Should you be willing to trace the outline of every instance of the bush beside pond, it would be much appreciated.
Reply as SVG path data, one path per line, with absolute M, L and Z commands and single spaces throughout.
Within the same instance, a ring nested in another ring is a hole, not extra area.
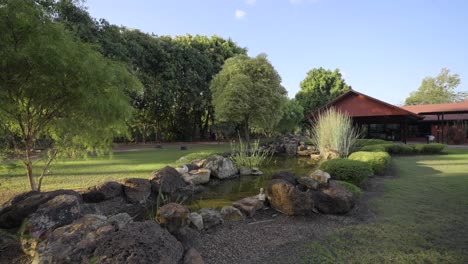
M 320 169 L 324 171 L 329 173 L 333 179 L 338 180 L 349 182 L 356 185 L 360 186 L 367 178 L 373 175 L 372 167 L 367 163 L 362 161 L 346 159 L 342 158 L 330 160 L 324 162 L 320 165 Z
M 380 152 L 384 151 L 389 153 L 393 155 L 404 155 L 427 154 L 440 154 L 444 149 L 446 145 L 438 143 L 424 144 L 391 144 L 387 143 L 385 144 L 379 144 L 363 146 L 359 151 L 376 152 Z
M 355 185 L 351 183 L 344 181 L 336 181 L 336 182 L 344 187 L 352 193 L 355 198 L 360 198 L 363 194 L 363 193 L 362 189 Z
M 376 152 L 358 151 L 360 152 L 355 152 L 350 155 L 348 159 L 362 161 L 368 163 L 371 167 L 373 171 L 374 174 L 383 174 L 390 164 L 391 159 L 390 155 L 386 152 L 382 151 L 380 152 Z

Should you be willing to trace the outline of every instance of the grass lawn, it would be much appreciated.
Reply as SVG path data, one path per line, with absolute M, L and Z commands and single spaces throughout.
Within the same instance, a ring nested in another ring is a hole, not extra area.
M 43 190 L 46 191 L 58 189 L 73 189 L 77 190 L 82 189 L 110 180 L 121 180 L 134 177 L 145 178 L 149 178 L 152 171 L 159 169 L 167 165 L 177 166 L 180 157 L 197 152 L 211 152 L 222 153 L 230 149 L 230 144 L 203 144 L 199 145 L 190 145 L 186 151 L 182 151 L 174 146 L 161 149 L 148 149 L 135 151 L 117 152 L 112 155 L 98 158 L 91 158 L 80 160 L 59 160 L 54 163 L 51 170 L 51 174 L 45 177 L 43 183 Z M 29 182 L 26 176 L 25 170 L 18 162 L 17 165 L 2 166 L 0 170 L 0 204 L 4 202 L 16 194 L 30 189 Z M 39 173 L 39 165 L 34 172 Z
M 370 205 L 377 211 L 377 221 L 367 224 L 346 227 L 336 231 L 322 241 L 313 243 L 309 257 L 305 259 L 305 263 L 468 263 L 468 149 L 447 149 L 448 155 L 394 157 L 393 162 L 398 177 L 385 182 L 383 194 Z

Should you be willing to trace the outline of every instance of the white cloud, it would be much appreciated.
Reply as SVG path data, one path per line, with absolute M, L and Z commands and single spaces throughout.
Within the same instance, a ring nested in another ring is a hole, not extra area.
M 246 18 L 244 17 L 248 14 L 245 11 L 238 9 L 235 12 L 235 16 L 237 19 L 241 19 Z
M 256 0 L 246 0 L 246 4 L 249 5 L 253 6 L 254 4 L 255 6 Z

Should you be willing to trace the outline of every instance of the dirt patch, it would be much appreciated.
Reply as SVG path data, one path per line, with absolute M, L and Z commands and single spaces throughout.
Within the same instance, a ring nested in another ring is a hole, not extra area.
M 352 211 L 345 215 L 324 215 L 318 214 L 308 217 L 288 217 L 270 209 L 259 212 L 251 219 L 245 222 L 226 224 L 219 228 L 203 234 L 200 248 L 200 252 L 206 263 L 298 263 L 305 261 L 302 257 L 312 242 L 321 239 L 332 231 L 345 226 L 351 225 L 364 224 L 375 220 L 376 216 L 368 203 L 382 192 L 384 180 L 392 177 L 388 176 L 376 176 L 368 181 L 363 196 Z

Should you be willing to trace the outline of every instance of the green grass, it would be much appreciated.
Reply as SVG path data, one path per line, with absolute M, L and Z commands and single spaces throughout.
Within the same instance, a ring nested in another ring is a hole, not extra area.
M 159 169 L 167 165 L 178 166 L 177 160 L 181 157 L 189 154 L 198 152 L 211 153 L 215 152 L 222 153 L 230 149 L 229 144 L 222 144 L 218 145 L 198 145 L 190 146 L 188 150 L 184 151 L 174 147 L 161 149 L 149 149 L 136 151 L 118 152 L 110 156 L 77 160 L 59 160 L 54 163 L 51 170 L 51 175 L 46 176 L 43 183 L 43 191 L 48 191 L 58 189 L 71 189 L 80 190 L 110 180 L 120 181 L 126 178 L 138 177 L 141 178 L 149 178 L 152 171 Z M 24 168 L 17 161 L 17 166 L 2 164 L 4 166 L 0 168 L 0 204 L 4 202 L 16 194 L 30 189 Z M 39 165 L 34 172 L 39 173 Z
M 448 155 L 394 157 L 393 165 L 397 172 L 398 177 L 385 182 L 383 194 L 374 200 L 371 205 L 377 214 L 377 220 L 369 224 L 364 224 L 346 227 L 339 229 L 321 241 L 313 243 L 304 263 L 468 263 L 468 149 L 447 149 Z

